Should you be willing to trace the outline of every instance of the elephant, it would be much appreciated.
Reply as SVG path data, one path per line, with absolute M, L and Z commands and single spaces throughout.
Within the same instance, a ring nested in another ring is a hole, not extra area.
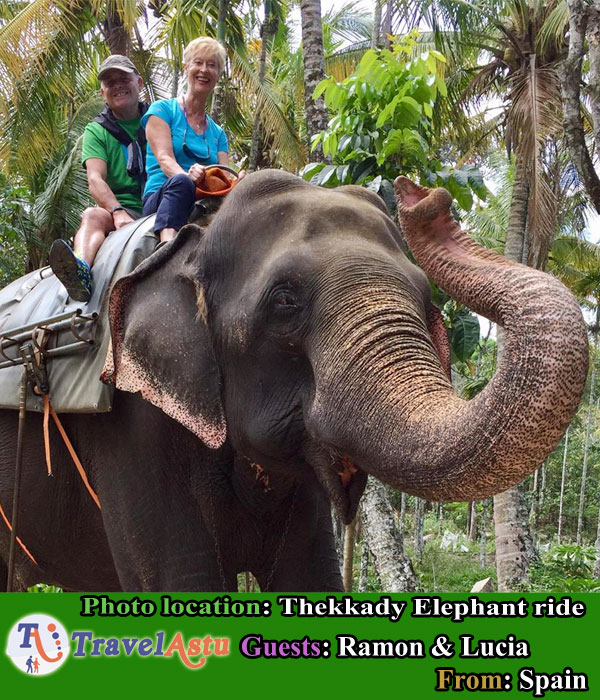
M 332 528 L 331 503 L 347 524 L 354 517 L 369 474 L 405 492 L 438 501 L 481 499 L 505 490 L 534 470 L 557 444 L 578 406 L 588 368 L 587 334 L 577 302 L 560 282 L 543 272 L 513 263 L 476 245 L 452 219 L 449 194 L 444 189 L 426 190 L 400 177 L 396 182 L 402 235 L 378 195 L 356 185 L 324 190 L 286 172 L 266 170 L 250 174 L 230 193 L 212 222 L 205 229 L 191 224 L 114 285 L 109 304 L 112 344 L 103 379 L 115 385 L 114 409 L 107 414 L 62 416 L 103 508 L 99 511 L 75 476 L 64 446 L 54 442 L 55 479 L 44 478 L 41 418 L 33 415 L 27 429 L 19 536 L 36 557 L 36 566 L 18 549 L 16 571 L 21 587 L 40 579 L 73 590 L 182 591 L 237 590 L 236 573 L 251 570 L 263 591 L 341 591 L 342 587 Z M 503 357 L 490 384 L 470 402 L 457 397 L 449 378 L 449 342 L 440 312 L 432 305 L 427 274 L 454 298 L 506 328 Z M 7 505 L 12 495 L 16 412 L 3 411 L 0 417 L 0 500 Z M 0 543 L 5 558 L 9 534 L 1 528 Z M 404 238 L 421 268 L 408 259 Z

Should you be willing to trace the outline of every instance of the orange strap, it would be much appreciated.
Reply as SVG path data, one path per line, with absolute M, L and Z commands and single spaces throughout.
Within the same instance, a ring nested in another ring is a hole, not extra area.
M 33 556 L 29 551 L 20 538 L 17 536 L 15 539 L 24 552 L 35 565 L 37 565 L 37 562 Z M 12 527 L 2 508 L 0 503 L 0 515 L 10 532 L 12 532 Z
M 49 415 L 50 403 L 48 397 L 45 393 L 43 396 L 44 407 L 43 422 L 43 431 L 46 463 L 48 476 L 52 476 L 52 469 L 50 449 L 49 428 Z
M 48 395 L 44 395 L 44 413 L 50 413 L 51 414 L 75 465 L 86 488 L 99 509 L 101 509 L 101 505 L 97 495 L 90 485 L 83 467 L 65 431 L 63 426 L 54 409 L 50 403 Z M 50 449 L 49 434 L 45 427 L 44 432 L 45 448 L 48 474 L 52 473 L 50 458 Z M 46 415 L 44 422 L 46 424 Z

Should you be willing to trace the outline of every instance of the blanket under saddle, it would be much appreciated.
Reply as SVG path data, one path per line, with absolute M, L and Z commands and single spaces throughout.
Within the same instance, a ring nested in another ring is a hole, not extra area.
M 13 329 L 39 324 L 64 313 L 80 309 L 86 317 L 98 313 L 97 322 L 79 325 L 76 330 L 83 337 L 94 339 L 92 345 L 46 359 L 51 402 L 57 412 L 105 412 L 111 410 L 114 387 L 101 383 L 100 376 L 109 347 L 110 335 L 107 313 L 109 291 L 116 281 L 133 270 L 139 263 L 153 252 L 157 242 L 153 227 L 155 216 L 140 219 L 110 234 L 100 249 L 93 265 L 93 295 L 87 304 L 71 300 L 63 286 L 48 267 L 30 273 L 14 281 L 0 292 L 0 408 L 18 409 L 22 365 L 1 366 L 19 355 L 19 345 L 3 339 L 10 336 Z M 73 344 L 75 338 L 70 329 L 50 333 L 47 349 Z M 32 392 L 30 385 L 27 401 L 27 410 L 43 411 L 43 399 Z

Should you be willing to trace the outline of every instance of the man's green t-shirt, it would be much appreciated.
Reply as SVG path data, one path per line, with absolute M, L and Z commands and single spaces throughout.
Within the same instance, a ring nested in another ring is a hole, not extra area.
M 121 205 L 135 210 L 142 213 L 141 187 L 139 181 L 127 174 L 126 148 L 98 122 L 91 122 L 85 127 L 82 148 L 82 162 L 84 166 L 87 158 L 99 158 L 107 163 L 107 174 L 106 181 Z M 128 134 L 133 140 L 137 140 L 137 134 L 140 127 L 140 116 L 132 120 L 117 122 Z

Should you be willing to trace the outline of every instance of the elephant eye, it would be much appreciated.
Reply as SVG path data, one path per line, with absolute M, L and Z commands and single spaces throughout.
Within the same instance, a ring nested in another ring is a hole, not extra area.
M 297 307 L 295 296 L 288 290 L 282 289 L 277 289 L 274 293 L 272 298 L 276 306 L 281 307 Z
M 298 300 L 291 290 L 279 287 L 274 290 L 271 295 L 272 303 L 276 309 L 290 311 L 298 308 Z

